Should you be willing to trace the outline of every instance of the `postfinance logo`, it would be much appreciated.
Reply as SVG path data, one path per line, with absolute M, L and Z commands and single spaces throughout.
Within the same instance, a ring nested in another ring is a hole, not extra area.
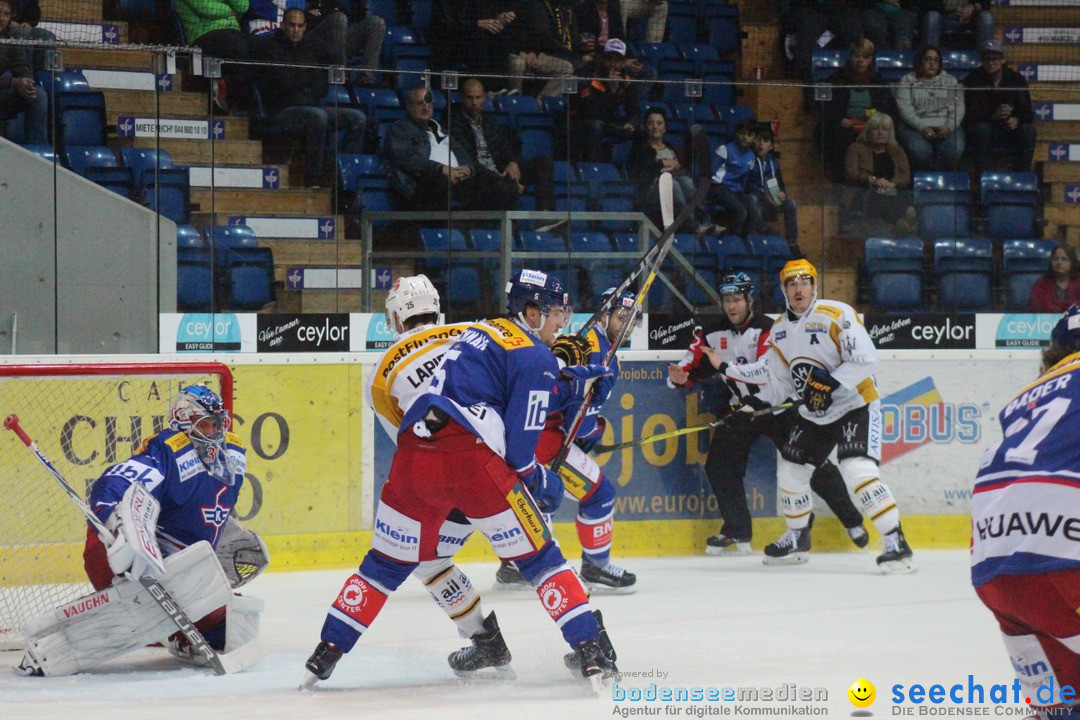
M 869 707 L 876 700 L 876 688 L 871 682 L 863 678 L 861 678 L 853 683 L 848 689 L 847 696 L 854 707 L 862 709 Z

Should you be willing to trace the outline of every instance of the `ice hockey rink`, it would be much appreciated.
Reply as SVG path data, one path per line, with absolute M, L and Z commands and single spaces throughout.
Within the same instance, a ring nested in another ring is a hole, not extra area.
M 875 567 L 873 545 L 863 552 L 812 553 L 808 565 L 766 568 L 758 556 L 734 558 L 688 557 L 620 559 L 639 576 L 638 593 L 623 596 L 593 595 L 594 605 L 603 612 L 623 676 L 616 685 L 629 699 L 613 701 L 613 686 L 596 697 L 562 663 L 567 648 L 533 592 L 492 591 L 495 563 L 462 564 L 483 594 L 485 611 L 495 610 L 513 657 L 517 679 L 463 682 L 447 667 L 445 655 L 463 645 L 452 625 L 413 578 L 392 596 L 373 627 L 338 665 L 333 677 L 310 692 L 297 692 L 304 661 L 315 646 L 326 609 L 349 570 L 266 573 L 245 589 L 267 601 L 262 630 L 270 645 L 270 656 L 241 674 L 216 678 L 210 670 L 182 667 L 163 649 L 149 647 L 84 674 L 58 678 L 22 678 L 10 671 L 18 653 L 0 652 L 0 717 L 39 720 L 81 718 L 281 718 L 291 720 L 334 718 L 559 718 L 756 716 L 761 717 L 863 717 L 971 715 L 972 711 L 992 717 L 1026 717 L 1024 704 L 989 702 L 992 685 L 1011 685 L 1015 677 L 992 617 L 979 602 L 969 583 L 967 550 L 920 551 L 914 541 L 918 571 L 908 576 L 882 576 Z M 961 701 L 911 703 L 906 693 L 913 686 L 960 686 Z M 636 694 L 697 688 L 714 693 L 715 700 L 629 700 Z M 855 708 L 846 695 L 850 684 L 864 678 L 876 687 L 876 700 L 866 709 Z M 967 702 L 971 684 L 984 688 L 984 703 Z M 757 693 L 758 700 L 724 700 L 725 693 Z M 892 702 L 895 685 L 903 685 L 904 703 Z

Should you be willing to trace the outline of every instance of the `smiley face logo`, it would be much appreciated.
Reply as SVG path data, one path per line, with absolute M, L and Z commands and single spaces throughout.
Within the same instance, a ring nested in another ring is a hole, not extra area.
M 859 679 L 852 684 L 848 690 L 848 697 L 853 706 L 860 708 L 866 708 L 870 706 L 876 698 L 876 690 L 873 684 L 865 679 Z

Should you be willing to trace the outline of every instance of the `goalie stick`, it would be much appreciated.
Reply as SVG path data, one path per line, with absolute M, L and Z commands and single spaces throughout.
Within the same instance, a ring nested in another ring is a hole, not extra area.
M 736 414 L 743 411 L 734 411 L 726 416 L 711 422 L 670 431 L 611 445 L 596 444 L 591 451 L 594 455 L 609 452 L 629 447 L 652 443 L 684 435 L 705 431 L 726 425 Z M 751 419 L 763 416 L 778 414 L 802 403 L 801 401 L 789 401 L 769 407 L 746 413 Z
M 618 349 L 632 330 L 651 285 L 657 276 L 664 260 L 673 243 L 676 231 L 705 199 L 712 185 L 707 180 L 697 190 L 694 196 L 684 207 L 670 226 L 666 227 L 653 248 L 656 253 L 651 262 L 649 273 L 636 295 L 635 301 L 628 318 L 603 358 L 603 365 L 609 366 Z M 558 453 L 549 466 L 550 471 L 557 473 L 564 461 L 583 421 L 593 394 L 593 385 L 590 385 L 565 436 L 563 444 Z M 669 173 L 663 173 L 661 177 L 661 204 L 671 201 L 672 187 L 672 179 Z M 627 289 L 635 276 L 633 273 L 613 293 L 609 301 L 616 298 Z M 598 311 L 582 328 L 578 335 L 584 335 L 603 313 Z M 667 200 L 664 199 L 665 191 L 668 196 Z M 648 255 L 642 260 L 647 260 Z
M 234 667 L 227 669 L 222 661 L 222 656 L 213 649 L 183 610 L 156 579 L 144 576 L 135 578 L 129 573 L 125 573 L 125 578 L 140 583 L 188 641 L 193 651 L 205 658 L 217 676 L 242 669 L 244 660 L 237 655 L 229 664 Z M 11 414 L 4 420 L 3 427 L 14 432 L 25 446 L 32 451 L 45 468 L 49 471 L 72 501 L 87 518 L 109 547 L 114 541 L 114 536 L 96 516 L 85 501 L 71 486 L 20 425 L 17 415 Z M 237 651 L 242 652 L 244 647 Z

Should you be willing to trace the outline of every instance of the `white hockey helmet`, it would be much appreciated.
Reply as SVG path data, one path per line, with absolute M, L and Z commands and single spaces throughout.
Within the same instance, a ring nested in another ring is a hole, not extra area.
M 386 298 L 386 318 L 392 329 L 397 332 L 399 322 L 402 328 L 410 318 L 420 315 L 440 313 L 440 300 L 438 292 L 429 279 L 423 273 L 415 276 L 405 276 L 396 278 Z

